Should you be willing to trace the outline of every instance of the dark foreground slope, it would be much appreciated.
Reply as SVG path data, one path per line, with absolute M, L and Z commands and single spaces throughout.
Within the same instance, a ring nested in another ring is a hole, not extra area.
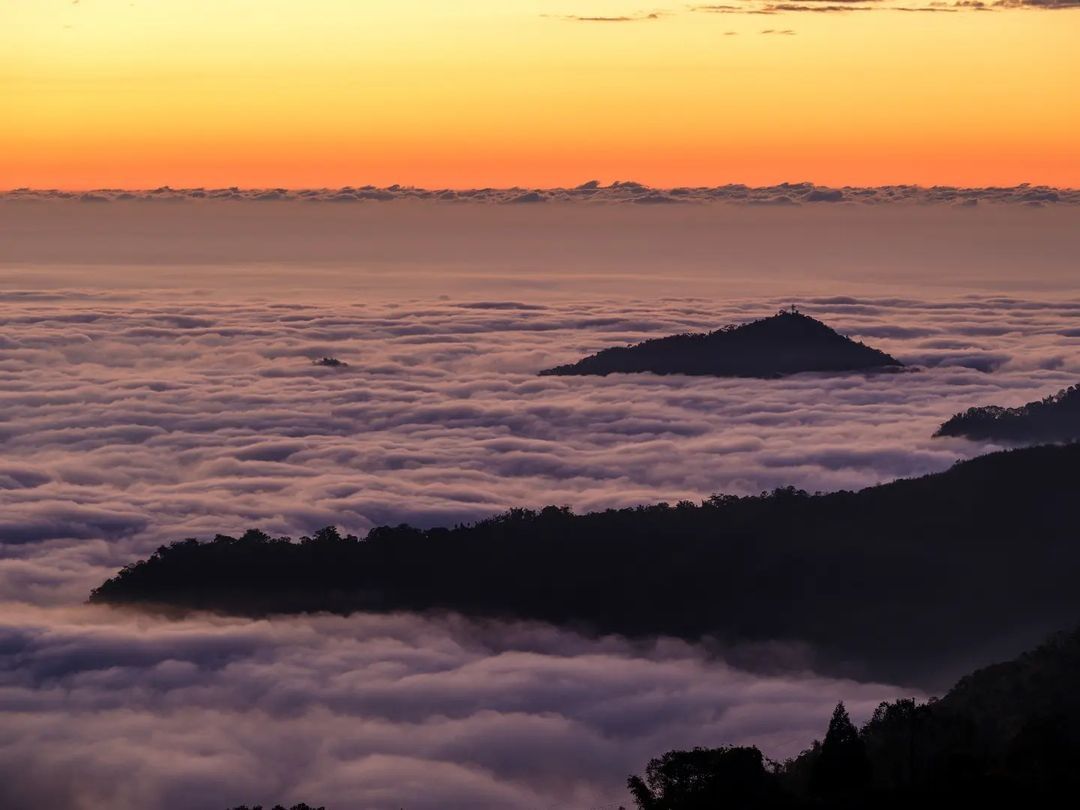
M 726 642 L 784 640 L 806 641 L 826 657 L 818 664 L 861 663 L 861 673 L 931 683 L 929 672 L 954 674 L 1004 651 L 1012 653 L 1080 616 L 1080 542 L 1080 445 L 1038 447 L 986 455 L 941 473 L 862 490 L 811 496 L 791 489 L 755 497 L 716 497 L 702 504 L 657 505 L 575 516 L 565 509 L 515 510 L 470 526 L 422 531 L 405 526 L 376 528 L 363 540 L 326 530 L 296 543 L 252 531 L 239 538 L 178 542 L 127 568 L 93 592 L 92 601 L 117 604 L 165 605 L 254 615 L 273 612 L 449 609 L 473 615 L 528 618 L 635 636 L 669 634 L 692 639 L 708 635 Z
M 1080 630 L 1057 636 L 1039 648 L 1012 661 L 984 668 L 962 679 L 943 699 L 924 704 L 904 699 L 882 704 L 863 728 L 858 731 L 839 705 L 824 737 L 796 759 L 769 770 L 757 748 L 725 748 L 670 752 L 650 762 L 644 778 L 631 777 L 628 784 L 641 810 L 702 810 L 720 807 L 768 808 L 1059 807 L 1074 806 L 1080 785 L 1080 655 Z
M 708 333 L 684 334 L 649 340 L 633 346 L 608 348 L 570 365 L 564 365 L 542 371 L 541 375 L 599 375 L 646 372 L 661 374 L 678 374 L 768 378 L 809 371 L 830 372 L 862 371 L 899 368 L 903 365 L 890 355 L 839 334 L 821 322 L 796 312 L 784 310 L 774 316 L 749 323 Z
M 938 429 L 934 436 L 964 437 L 975 440 L 991 440 L 1022 443 L 1080 440 L 1080 385 L 1074 385 L 1045 398 L 1013 409 L 994 406 L 975 407 L 953 416 Z

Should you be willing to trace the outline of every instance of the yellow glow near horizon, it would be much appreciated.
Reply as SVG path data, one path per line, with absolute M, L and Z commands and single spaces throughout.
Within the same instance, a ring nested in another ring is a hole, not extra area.
M 660 185 L 807 180 L 831 184 L 923 183 L 1080 185 L 1080 11 L 1009 10 L 990 13 L 902 13 L 884 9 L 852 13 L 710 14 L 679 7 L 655 20 L 574 23 L 559 15 L 632 15 L 642 8 L 619 0 L 470 0 L 79 0 L 0 0 L 0 188 L 192 185 L 307 186 L 404 183 L 427 186 L 560 185 L 591 178 L 635 180 Z M 766 29 L 795 31 L 794 35 L 760 33 Z

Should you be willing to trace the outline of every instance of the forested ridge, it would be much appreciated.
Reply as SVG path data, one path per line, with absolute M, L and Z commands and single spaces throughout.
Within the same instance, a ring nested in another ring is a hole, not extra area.
M 1022 443 L 1057 441 L 1069 441 L 1080 439 L 1080 385 L 1073 385 L 1043 399 L 1012 408 L 993 406 L 974 407 L 955 415 L 940 426 L 935 436 L 957 436 L 977 440 L 992 440 Z
M 1080 692 L 1080 630 L 1058 634 L 1036 649 L 1008 662 L 983 668 L 961 679 L 942 699 L 921 703 L 908 698 L 881 704 L 862 729 L 855 728 L 842 703 L 837 707 L 822 740 L 813 742 L 801 755 L 783 763 L 769 763 L 754 746 L 671 751 L 649 762 L 643 777 L 631 776 L 627 783 L 640 810 L 711 810 L 729 808 L 768 810 L 786 808 L 1004 808 L 1073 806 L 1080 782 Z
M 92 602 L 204 609 L 249 615 L 283 612 L 380 610 L 451 610 L 479 616 L 544 620 L 593 632 L 714 638 L 723 642 L 791 640 L 809 643 L 823 661 L 852 666 L 852 674 L 922 679 L 925 662 L 956 663 L 955 674 L 999 651 L 1013 652 L 1080 616 L 1080 550 L 1076 528 L 1080 523 L 1080 445 L 1034 447 L 985 455 L 940 473 L 850 492 L 811 495 L 791 488 L 751 497 L 716 496 L 702 503 L 662 504 L 576 515 L 564 508 L 515 509 L 470 525 L 422 530 L 408 526 L 376 527 L 362 540 L 328 528 L 295 542 L 253 531 L 203 542 L 190 538 L 161 548 L 147 560 L 130 565 L 92 592 Z

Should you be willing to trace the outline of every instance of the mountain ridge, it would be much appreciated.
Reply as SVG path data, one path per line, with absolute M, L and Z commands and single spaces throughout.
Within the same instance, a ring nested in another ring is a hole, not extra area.
M 1075 762 L 1080 754 L 1080 703 L 1075 686 L 1080 677 L 1080 630 L 1059 633 L 1012 660 L 984 667 L 961 678 L 941 699 L 920 703 L 908 697 L 882 703 L 860 730 L 855 727 L 842 703 L 836 707 L 823 740 L 816 740 L 798 756 L 781 763 L 769 763 L 758 748 L 730 746 L 670 751 L 648 762 L 644 777 L 630 776 L 627 783 L 639 810 L 711 810 L 720 806 L 764 810 L 854 810 L 858 808 L 1052 807 L 1080 788 Z
M 242 536 L 177 542 L 126 568 L 94 590 L 91 602 L 260 616 L 278 613 L 379 611 L 450 611 L 483 618 L 542 621 L 595 633 L 645 638 L 666 635 L 692 640 L 713 639 L 722 645 L 782 641 L 804 646 L 822 668 L 839 673 L 935 686 L 993 655 L 1016 652 L 1080 616 L 1080 591 L 1074 587 L 1080 556 L 1074 528 L 1080 521 L 1080 445 L 1042 446 L 988 454 L 934 474 L 854 491 L 813 495 L 789 488 L 751 497 L 715 496 L 702 503 L 661 504 L 577 515 L 564 508 L 516 509 L 473 524 L 423 530 L 406 525 L 374 527 L 363 540 L 327 528 L 297 543 L 251 531 Z
M 960 437 L 976 440 L 997 440 L 1020 443 L 1027 442 L 1072 441 L 1080 439 L 1080 383 L 1061 390 L 1040 400 L 1033 401 L 1018 407 L 1008 408 L 993 405 L 970 408 L 953 416 L 939 427 L 933 437 Z

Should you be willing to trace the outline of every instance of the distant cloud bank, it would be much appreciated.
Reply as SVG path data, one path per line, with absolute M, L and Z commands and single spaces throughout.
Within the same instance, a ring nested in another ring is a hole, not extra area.
M 428 200 L 454 203 L 535 204 L 562 202 L 647 205 L 721 203 L 783 206 L 828 203 L 872 205 L 904 203 L 972 206 L 984 203 L 1022 205 L 1037 207 L 1053 204 L 1080 205 L 1080 189 L 1032 185 L 972 187 L 900 185 L 869 187 L 848 186 L 832 187 L 803 182 L 756 187 L 739 184 L 658 188 L 631 181 L 616 181 L 605 186 L 594 180 L 574 187 L 534 188 L 429 189 L 397 185 L 378 187 L 369 185 L 311 189 L 257 188 L 172 188 L 167 186 L 149 190 L 100 189 L 85 191 L 22 188 L 0 192 L 0 201 L 68 200 L 89 204 L 130 201 L 167 202 L 211 200 L 274 201 L 298 201 L 332 203 L 394 202 L 405 200 Z M 789 29 L 764 29 L 762 34 L 793 34 Z
M 1022 9 L 1041 10 L 1055 10 L 1080 8 L 1080 0 L 932 0 L 928 2 L 889 2 L 885 0 L 799 0 L 795 2 L 771 2 L 767 0 L 742 0 L 742 2 L 733 2 L 692 6 L 690 10 L 694 12 L 729 14 L 775 14 L 788 12 L 843 13 L 855 11 L 877 11 L 939 13 L 985 12 Z
M 886 0 L 799 0 L 795 2 L 771 2 L 767 0 L 734 0 L 733 2 L 706 4 L 690 6 L 688 11 L 721 14 L 754 15 L 806 12 L 817 13 L 848 13 L 858 11 L 878 11 L 936 13 L 987 12 L 1011 10 L 1063 10 L 1080 8 L 1080 0 L 931 0 L 927 2 L 890 2 Z M 675 15 L 677 11 L 653 11 L 621 15 L 568 14 L 543 16 L 570 22 L 597 23 L 626 23 L 658 20 Z

